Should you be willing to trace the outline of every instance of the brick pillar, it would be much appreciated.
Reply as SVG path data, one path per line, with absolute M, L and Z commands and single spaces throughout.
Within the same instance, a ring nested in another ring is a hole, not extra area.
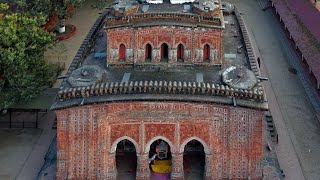
M 61 112 L 57 112 L 57 130 L 58 128 L 57 135 L 57 161 L 57 178 L 55 178 L 59 180 L 62 179 L 67 179 L 68 177 L 68 162 L 70 159 L 69 155 L 68 157 L 69 138 L 68 140 L 69 136 L 67 118 L 68 117 L 66 113 Z
M 172 153 L 172 170 L 171 177 L 172 175 L 172 180 L 182 180 L 184 175 L 183 172 L 183 154 L 181 153 Z
M 116 153 L 110 153 L 108 157 L 107 175 L 106 179 L 108 179 L 112 180 L 116 179 L 117 175 L 116 163 L 115 154 Z
M 205 175 L 204 173 L 205 179 L 206 179 L 208 180 L 212 178 L 212 164 L 211 166 L 212 162 L 212 155 L 210 154 L 206 154 L 205 157 Z
M 150 172 L 148 160 L 148 153 L 139 153 L 141 154 L 137 154 L 137 174 L 136 179 L 139 180 L 149 180 L 150 178 Z

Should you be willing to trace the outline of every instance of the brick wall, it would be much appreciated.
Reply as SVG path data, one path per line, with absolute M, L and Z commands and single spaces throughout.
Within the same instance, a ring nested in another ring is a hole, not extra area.
M 204 45 L 208 44 L 210 47 L 210 64 L 215 65 L 221 65 L 222 43 L 221 45 L 222 29 L 204 28 L 191 28 L 179 27 L 153 26 L 155 27 L 135 28 L 122 28 L 108 29 L 107 32 L 108 43 L 107 48 L 107 62 L 110 64 L 118 64 L 125 63 L 129 64 L 138 63 L 144 63 L 145 61 L 146 46 L 149 42 L 152 48 L 152 63 L 160 63 L 161 46 L 164 42 L 168 45 L 169 51 L 169 63 L 173 64 L 177 64 L 177 48 L 180 43 L 184 46 L 184 63 L 189 64 L 203 64 L 203 51 Z M 119 62 L 119 50 L 120 44 L 124 44 L 126 47 L 126 58 L 125 62 Z
M 262 122 L 263 112 L 258 110 L 213 104 L 209 104 L 174 102 L 125 102 L 107 104 L 80 106 L 56 111 L 58 122 L 58 168 L 57 179 L 115 179 L 117 172 L 115 164 L 115 152 L 117 143 L 124 139 L 128 139 L 135 145 L 137 153 L 137 179 L 148 179 L 150 171 L 147 162 L 149 150 L 151 143 L 158 139 L 164 139 L 170 146 L 173 157 L 173 166 L 172 179 L 183 179 L 183 151 L 186 144 L 194 138 L 202 143 L 205 149 L 206 157 L 205 175 L 207 179 L 245 179 L 249 177 L 253 179 L 261 179 L 262 139 Z

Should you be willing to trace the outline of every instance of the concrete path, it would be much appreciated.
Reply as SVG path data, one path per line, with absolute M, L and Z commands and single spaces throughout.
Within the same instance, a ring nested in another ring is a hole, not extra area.
M 0 129 L 0 167 L 0 180 L 13 180 L 20 171 L 24 164 L 26 160 L 29 156 L 37 142 L 41 134 L 42 130 L 40 129 Z
M 273 17 L 268 15 L 268 9 L 266 13 L 259 8 L 257 1 L 247 0 L 229 0 L 229 2 L 235 3 L 240 11 L 245 14 L 243 16 L 246 23 L 252 31 L 261 55 L 262 63 L 265 67 L 264 73 L 270 78 L 269 82 L 266 82 L 266 91 L 269 98 L 270 109 L 279 134 L 279 145 L 275 146 L 281 168 L 284 169 L 287 179 L 299 180 L 303 179 L 318 180 L 320 176 L 320 125 L 317 119 L 316 114 L 312 105 L 309 101 L 303 87 L 296 74 L 292 74 L 287 70 L 292 67 L 288 62 L 288 58 L 293 58 L 283 46 L 284 41 L 275 34 L 280 34 L 277 22 Z
M 53 139 L 56 135 L 56 130 L 52 130 L 52 126 L 54 122 L 55 117 L 53 113 L 54 112 L 48 112 L 46 120 L 39 124 L 39 128 L 42 129 L 42 133 L 35 146 L 34 146 L 32 151 L 27 158 L 21 170 L 18 174 L 15 179 L 20 180 L 35 180 L 42 166 L 45 161 L 45 159 L 44 158 Z

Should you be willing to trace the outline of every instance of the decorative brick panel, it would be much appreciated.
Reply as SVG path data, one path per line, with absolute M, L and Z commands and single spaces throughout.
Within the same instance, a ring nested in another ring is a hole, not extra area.
M 209 44 L 211 51 L 211 64 L 221 65 L 222 51 L 222 29 L 202 28 L 193 28 L 161 26 L 153 26 L 155 27 L 133 28 L 118 28 L 105 30 L 108 38 L 107 53 L 107 62 L 110 64 L 123 64 L 124 62 L 119 62 L 119 49 L 121 44 L 124 44 L 126 48 L 133 49 L 133 60 L 128 58 L 124 63 L 143 63 L 145 60 L 145 53 L 146 45 L 150 44 L 152 48 L 152 62 L 155 63 L 160 62 L 160 50 L 163 43 L 167 43 L 169 50 L 169 63 L 173 64 L 177 63 L 177 48 L 179 44 L 183 44 L 185 52 L 185 58 L 184 62 L 188 64 L 202 63 L 202 52 L 205 44 Z
M 115 163 L 115 150 L 111 151 L 112 146 L 114 147 L 121 138 L 133 141 L 137 149 L 137 179 L 149 179 L 150 171 L 148 163 L 148 151 L 153 140 L 161 138 L 167 141 L 171 147 L 173 166 L 172 179 L 181 179 L 183 175 L 183 158 L 182 154 L 186 143 L 193 139 L 197 140 L 202 143 L 205 148 L 206 158 L 205 173 L 206 179 L 244 179 L 248 178 L 255 179 L 261 178 L 262 142 L 262 122 L 263 112 L 247 108 L 233 107 L 215 104 L 210 104 L 175 102 L 121 102 L 115 103 L 81 106 L 57 111 L 58 125 L 58 168 L 57 179 L 115 179 L 117 174 Z

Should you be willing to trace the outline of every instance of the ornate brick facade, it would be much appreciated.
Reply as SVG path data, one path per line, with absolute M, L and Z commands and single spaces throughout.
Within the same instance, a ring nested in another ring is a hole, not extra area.
M 116 179 L 117 173 L 115 155 L 117 144 L 124 139 L 131 141 L 135 146 L 137 154 L 137 179 L 149 179 L 150 172 L 148 164 L 148 155 L 151 143 L 158 139 L 163 139 L 169 144 L 172 154 L 173 170 L 171 174 L 172 179 L 183 179 L 183 153 L 185 145 L 190 141 L 194 139 L 202 143 L 205 153 L 205 179 L 261 179 L 262 139 L 262 125 L 263 111 L 251 109 L 215 104 L 210 104 L 179 102 L 116 102 L 106 104 L 80 106 L 56 111 L 58 120 L 58 170 L 57 179 Z
M 222 43 L 221 36 L 222 38 L 222 30 L 217 28 L 201 28 L 166 26 L 151 26 L 153 27 L 133 28 L 129 28 L 125 27 L 123 28 L 107 29 L 108 44 L 107 51 L 107 61 L 109 65 L 124 64 L 141 64 L 146 62 L 148 50 L 146 46 L 148 43 L 151 47 L 150 52 L 151 50 L 151 63 L 156 64 L 161 62 L 162 54 L 162 45 L 165 44 L 168 46 L 168 58 L 170 64 L 192 64 L 221 65 Z M 183 63 L 179 62 L 177 57 L 180 50 L 178 47 L 180 43 L 183 47 L 182 54 Z M 125 59 L 120 58 L 122 54 L 120 48 L 122 44 L 125 46 Z M 208 49 L 204 51 L 205 45 L 208 45 Z M 206 53 L 209 57 L 205 58 Z
M 129 170 L 136 173 L 136 179 L 143 180 L 150 179 L 151 172 L 149 159 L 157 152 L 155 143 L 160 139 L 166 142 L 170 164 L 170 170 L 166 171 L 174 179 L 184 179 L 184 175 L 188 176 L 189 157 L 196 157 L 194 162 L 201 164 L 201 177 L 208 180 L 235 179 L 262 179 L 261 162 L 263 156 L 262 147 L 262 134 L 263 110 L 267 110 L 267 103 L 260 80 L 253 81 L 260 75 L 245 26 L 240 24 L 240 29 L 233 25 L 234 31 L 243 33 L 245 37 L 234 42 L 244 41 L 248 54 L 249 63 L 252 71 L 250 81 L 246 80 L 248 74 L 234 66 L 234 70 L 224 70 L 229 75 L 222 81 L 220 68 L 203 68 L 203 66 L 231 66 L 222 62 L 222 39 L 222 32 L 225 27 L 221 7 L 215 4 L 213 12 L 199 9 L 189 9 L 184 6 L 165 3 L 161 5 L 151 5 L 144 11 L 145 5 L 137 9 L 135 0 L 122 0 L 110 7 L 92 28 L 90 37 L 86 38 L 77 55 L 68 72 L 69 79 L 63 82 L 53 108 L 57 114 L 58 134 L 58 166 L 57 179 L 102 179 L 118 179 L 123 172 L 119 165 L 120 156 L 125 159 L 124 163 L 128 162 L 127 156 L 123 156 L 126 144 L 130 142 L 130 149 L 125 152 L 135 157 L 136 167 Z M 97 61 L 95 51 L 105 46 L 105 41 L 96 38 L 99 31 L 99 38 L 107 39 L 106 68 L 95 72 L 105 74 L 97 79 L 90 65 L 103 67 L 101 61 Z M 205 0 L 194 2 L 200 7 L 210 2 Z M 104 29 L 98 26 L 102 21 L 105 22 Z M 121 69 L 109 68 L 111 66 L 126 67 Z M 79 64 L 87 64 L 77 70 Z M 69 83 L 73 79 L 77 79 L 76 83 Z M 246 86 L 235 86 L 243 82 Z M 106 37 L 100 36 L 105 31 Z M 194 155 L 189 152 L 201 153 Z M 241 23 L 241 16 L 237 15 Z M 82 83 L 89 82 L 89 86 Z M 244 64 L 248 64 L 245 58 Z M 188 151 L 188 147 L 194 148 Z M 158 172 L 153 169 L 154 174 Z

